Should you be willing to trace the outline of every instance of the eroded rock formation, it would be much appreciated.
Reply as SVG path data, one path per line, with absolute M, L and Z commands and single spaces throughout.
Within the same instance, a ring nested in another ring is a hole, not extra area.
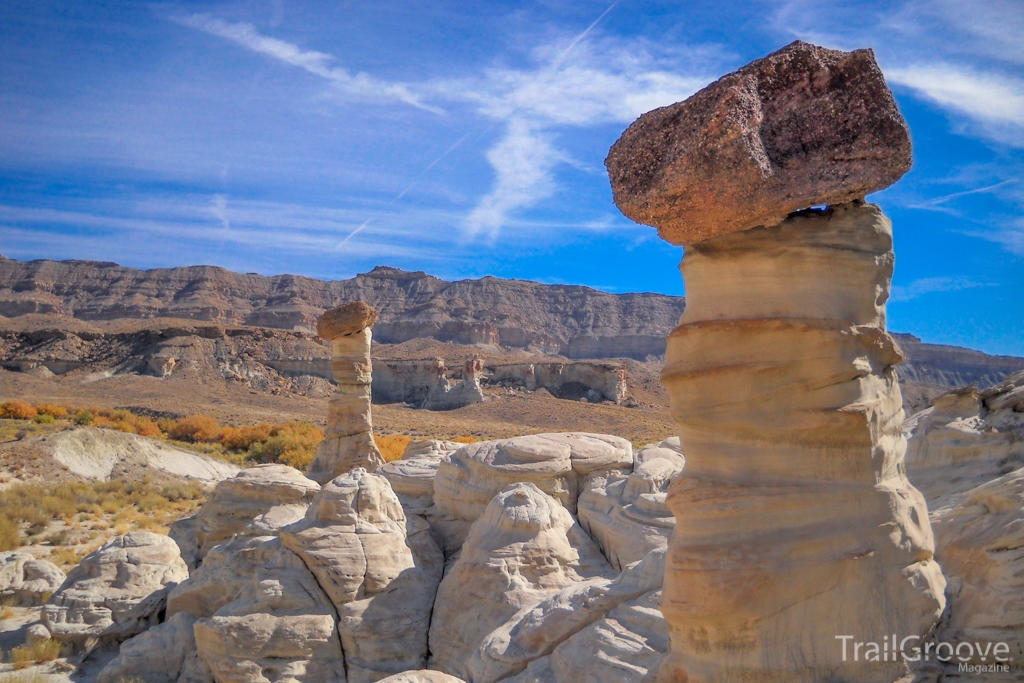
M 1024 593 L 1024 464 L 1024 373 L 1018 373 L 996 387 L 980 392 L 973 386 L 956 390 L 936 399 L 933 406 L 910 418 L 906 426 L 914 431 L 909 441 L 907 464 L 908 476 L 927 496 L 936 537 L 936 555 L 948 579 L 949 610 L 937 638 L 942 641 L 1007 643 L 1014 661 L 1024 660 L 1024 604 L 1019 597 Z M 1016 671 L 1005 675 L 985 674 L 969 680 L 1015 680 Z M 972 663 L 982 664 L 977 655 Z
M 478 680 L 468 666 L 469 659 L 487 635 L 521 610 L 533 606 L 568 585 L 589 579 L 610 577 L 611 568 L 563 505 L 532 483 L 515 483 L 503 490 L 490 501 L 483 513 L 472 525 L 459 557 L 441 582 L 430 626 L 432 666 L 472 681 Z
M 441 358 L 423 360 L 387 360 L 375 362 L 372 386 L 373 402 L 384 403 L 403 402 L 428 410 L 451 410 L 483 401 L 484 397 L 480 382 L 480 376 L 483 366 L 481 359 L 470 359 L 455 371 L 450 370 Z
M 65 574 L 59 568 L 48 561 L 37 559 L 33 555 L 22 552 L 0 552 L 0 604 L 36 605 L 40 604 L 60 587 L 66 578 Z
M 65 581 L 42 608 L 42 620 L 54 638 L 79 646 L 102 641 L 115 642 L 125 640 L 157 624 L 171 588 L 188 577 L 187 567 L 180 557 L 177 545 L 168 537 L 145 531 L 136 531 L 115 538 L 87 557 L 69 572 Z
M 317 322 L 318 335 L 332 344 L 332 370 L 337 388 L 329 403 L 327 433 L 307 471 L 308 477 L 324 484 L 337 476 L 361 467 L 373 472 L 385 463 L 373 439 L 371 412 L 371 328 L 377 317 L 377 311 L 362 302 L 354 302 L 327 311 Z
M 901 397 L 894 367 L 903 357 L 885 328 L 885 307 L 893 265 L 891 225 L 878 208 L 860 201 L 864 194 L 890 185 L 910 167 L 909 135 L 870 51 L 838 52 L 797 42 L 722 79 L 686 101 L 642 116 L 612 149 L 607 161 L 617 204 L 631 218 L 657 226 L 664 239 L 688 246 L 681 266 L 689 299 L 679 326 L 669 337 L 663 378 L 679 428 L 687 466 L 671 484 L 667 502 L 677 521 L 668 556 L 661 605 L 670 627 L 672 646 L 660 678 L 698 683 L 753 681 L 894 680 L 906 669 L 902 662 L 843 661 L 836 634 L 925 634 L 945 607 L 943 575 L 933 557 L 934 543 L 924 498 L 905 478 Z M 790 211 L 830 203 L 828 210 Z

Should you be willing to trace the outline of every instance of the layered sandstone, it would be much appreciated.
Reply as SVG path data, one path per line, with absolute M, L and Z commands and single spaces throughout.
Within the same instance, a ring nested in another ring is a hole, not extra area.
M 726 235 L 689 247 L 681 267 L 691 296 L 688 310 L 670 339 L 663 381 L 670 393 L 688 463 L 671 487 L 667 502 L 677 518 L 661 604 L 672 629 L 672 647 L 663 675 L 688 675 L 691 682 L 741 680 L 744 676 L 763 681 L 813 681 L 840 674 L 849 680 L 879 680 L 900 674 L 899 663 L 843 662 L 835 634 L 862 633 L 922 634 L 932 627 L 944 606 L 944 579 L 933 557 L 934 543 L 924 498 L 904 477 L 903 411 L 894 366 L 902 359 L 898 348 L 885 331 L 885 305 L 893 261 L 890 222 L 872 205 L 854 203 L 793 216 L 779 225 Z
M 373 439 L 371 412 L 371 390 L 372 370 L 370 352 L 372 334 L 371 328 L 377 317 L 377 312 L 366 304 L 357 301 L 327 311 L 318 321 L 318 334 L 332 345 L 332 370 L 337 387 L 329 403 L 327 433 L 307 471 L 309 477 L 321 483 L 325 483 L 358 467 L 374 471 L 385 463 Z

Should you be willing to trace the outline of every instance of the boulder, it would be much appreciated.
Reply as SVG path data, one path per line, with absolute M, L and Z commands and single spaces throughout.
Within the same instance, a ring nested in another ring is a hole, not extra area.
M 270 508 L 283 505 L 308 505 L 320 488 L 319 484 L 305 477 L 295 468 L 278 464 L 266 464 L 242 470 L 236 476 L 218 483 L 213 494 L 196 515 L 195 534 L 200 560 L 215 546 L 229 539 L 244 529 L 257 517 L 267 512 Z
M 178 613 L 166 621 L 140 634 L 121 644 L 118 655 L 101 670 L 96 679 L 96 683 L 123 683 L 128 680 L 137 683 L 213 683 L 212 675 L 205 663 L 198 658 L 193 628 L 197 619 L 188 613 Z
M 426 665 L 427 635 L 434 598 L 443 567 L 443 557 L 430 537 L 428 526 L 420 517 L 407 518 L 386 477 L 358 468 L 325 484 L 302 520 L 280 530 L 282 543 L 304 560 L 338 612 L 338 624 L 350 682 L 372 681 L 389 674 Z
M 316 326 L 318 336 L 327 341 L 331 341 L 338 337 L 352 334 L 373 326 L 378 317 L 378 311 L 362 301 L 356 301 L 345 304 L 329 310 L 322 314 L 318 320 Z
M 345 664 L 338 635 L 335 611 L 329 599 L 300 558 L 286 548 L 280 548 L 267 563 L 256 572 L 246 590 L 234 601 L 220 608 L 212 617 L 198 620 L 193 627 L 198 655 L 209 667 L 217 683 L 296 683 L 300 681 L 316 681 L 320 683 L 346 683 Z
M 632 445 L 625 439 L 608 435 L 580 433 L 550 433 L 468 444 L 441 462 L 434 484 L 434 500 L 438 510 L 453 518 L 472 522 L 479 517 L 495 495 L 509 485 L 519 482 L 529 482 L 556 499 L 571 512 L 575 514 L 578 494 L 590 477 L 613 471 L 631 471 L 633 463 Z
M 613 146 L 606 161 L 616 204 L 629 219 L 658 228 L 660 237 L 676 245 L 688 245 L 731 232 L 779 224 L 789 213 L 819 205 L 834 205 L 860 199 L 897 181 L 911 168 L 910 134 L 870 49 L 840 52 L 797 41 L 716 81 L 684 101 L 646 113 L 633 123 Z
M 473 653 L 492 631 L 500 627 L 522 609 L 532 607 L 571 584 L 588 581 L 602 582 L 614 574 L 600 553 L 562 504 L 532 483 L 515 483 L 500 492 L 487 506 L 482 516 L 472 525 L 460 555 L 446 574 L 439 587 L 430 626 L 431 667 L 472 681 L 468 663 Z
M 9 551 L 0 553 L 0 600 L 6 604 L 12 603 L 27 606 L 41 604 L 61 586 L 67 576 L 56 566 L 45 560 L 36 559 L 33 555 L 23 552 Z
M 675 518 L 666 504 L 667 491 L 672 479 L 682 471 L 681 458 L 670 449 L 656 448 L 674 457 L 655 457 L 650 454 L 629 474 L 614 473 L 594 479 L 580 497 L 578 504 L 578 517 L 581 525 L 597 543 L 612 566 L 619 570 L 642 559 L 650 551 L 666 547 L 675 525 Z
M 64 582 L 43 607 L 42 620 L 55 639 L 83 645 L 89 641 L 122 641 L 158 623 L 170 589 L 188 577 L 187 567 L 180 557 L 177 545 L 168 537 L 145 531 L 136 531 L 113 539 L 83 559 L 80 564 L 72 569 Z

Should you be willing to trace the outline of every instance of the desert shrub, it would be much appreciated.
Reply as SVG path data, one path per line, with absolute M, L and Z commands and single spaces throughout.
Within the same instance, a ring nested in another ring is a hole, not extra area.
M 41 403 L 33 405 L 38 415 L 49 415 L 56 419 L 66 419 L 70 413 L 66 407 L 59 405 L 47 403 Z
M 463 435 L 455 437 L 452 441 L 457 443 L 470 444 L 475 443 L 479 440 L 473 436 Z
M 85 409 L 81 409 L 76 412 L 73 420 L 76 425 L 84 426 L 91 425 L 95 420 L 95 415 L 90 411 Z
M 51 414 L 41 413 L 36 415 L 33 419 L 37 424 L 51 424 L 55 423 L 55 419 Z
M 374 434 L 374 440 L 384 460 L 389 462 L 401 459 L 405 449 L 412 440 L 410 437 L 402 435 L 378 435 Z
M 178 420 L 168 432 L 170 438 L 182 441 L 195 442 L 215 442 L 220 438 L 222 430 L 217 421 L 206 415 L 193 415 Z
M 239 427 L 225 427 L 220 440 L 225 449 L 237 451 L 247 451 L 254 443 L 266 441 L 271 437 L 272 426 L 266 422 L 261 424 Z
M 49 640 L 38 641 L 31 645 L 25 645 L 11 649 L 9 659 L 16 670 L 27 668 L 36 662 L 47 661 L 53 661 L 59 656 L 60 650 L 60 642 L 54 639 Z
M 262 442 L 254 442 L 247 451 L 245 458 L 263 463 L 281 463 L 304 470 L 314 458 L 316 447 L 323 438 L 323 432 L 315 425 L 304 422 L 291 421 L 291 422 L 271 426 L 269 439 Z
M 8 401 L 0 405 L 0 418 L 30 420 L 35 418 L 37 414 L 37 410 L 25 402 L 19 401 Z
M 4 514 L 0 514 L 0 552 L 5 551 L 13 550 L 21 546 L 21 536 L 18 524 Z

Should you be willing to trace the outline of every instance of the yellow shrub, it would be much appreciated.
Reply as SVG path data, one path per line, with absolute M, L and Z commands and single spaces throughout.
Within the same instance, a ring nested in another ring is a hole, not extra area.
M 245 426 L 239 428 L 231 427 L 224 428 L 220 441 L 224 448 L 229 450 L 244 451 L 248 450 L 254 443 L 267 441 L 270 438 L 272 429 L 271 425 L 267 423 L 262 423 L 257 425 Z
M 402 435 L 378 435 L 374 434 L 374 440 L 384 460 L 389 462 L 401 459 L 405 449 L 412 440 L 410 437 Z
M 451 440 L 457 443 L 470 444 L 475 443 L 479 440 L 472 436 L 465 435 L 461 436 L 458 436 Z
M 66 419 L 70 413 L 66 407 L 54 404 L 46 403 L 35 404 L 34 408 L 39 415 L 49 415 L 56 419 Z
M 193 415 L 178 420 L 168 433 L 171 439 L 193 442 L 211 442 L 216 441 L 220 438 L 222 430 L 217 421 L 207 415 Z
M 4 513 L 0 513 L 0 552 L 5 551 L 13 550 L 21 546 L 21 537 L 18 524 Z

